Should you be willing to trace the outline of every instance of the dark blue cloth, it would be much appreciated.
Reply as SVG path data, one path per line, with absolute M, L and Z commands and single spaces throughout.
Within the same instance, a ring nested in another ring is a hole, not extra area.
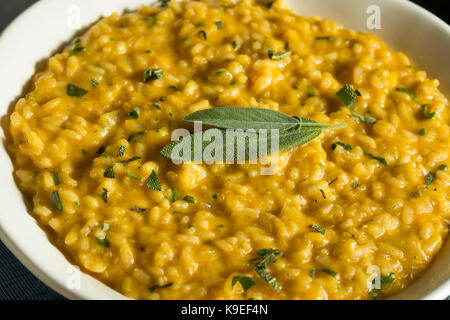
M 49 288 L 24 267 L 4 245 L 4 244 L 0 242 L 0 300 L 61 300 L 65 298 Z

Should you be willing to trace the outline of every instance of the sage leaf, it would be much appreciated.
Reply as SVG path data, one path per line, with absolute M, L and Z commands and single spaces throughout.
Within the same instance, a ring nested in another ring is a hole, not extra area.
M 161 151 L 162 155 L 168 158 L 179 161 L 204 161 L 208 163 L 223 161 L 229 162 L 260 158 L 272 153 L 279 152 L 289 149 L 293 147 L 305 144 L 319 136 L 323 130 L 344 127 L 346 124 L 338 125 L 334 125 L 319 123 L 309 119 L 297 118 L 301 120 L 296 127 L 282 131 L 274 130 L 261 132 L 254 130 L 227 130 L 215 128 L 189 135 L 164 147 Z
M 211 108 L 197 111 L 185 117 L 183 120 L 187 122 L 192 122 L 199 121 L 203 124 L 223 129 L 240 129 L 244 130 L 253 129 L 268 129 L 266 130 L 274 129 L 285 130 L 296 126 L 301 122 L 296 118 L 292 117 L 283 113 L 269 109 L 244 107 L 223 107 L 219 108 Z

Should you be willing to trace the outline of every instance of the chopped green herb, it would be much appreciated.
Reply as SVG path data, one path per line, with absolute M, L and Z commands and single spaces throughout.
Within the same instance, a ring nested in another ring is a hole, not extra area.
M 141 213 L 147 210 L 145 209 L 147 208 L 141 208 L 137 206 L 135 206 L 135 211 L 139 213 Z
M 160 79 L 163 77 L 164 73 L 162 69 L 157 68 L 151 69 L 153 68 L 147 68 L 144 72 L 144 82 L 149 82 L 155 80 Z
M 187 195 L 182 199 L 185 201 L 189 203 L 195 204 L 195 198 L 193 196 Z
M 142 178 L 130 173 L 127 173 L 127 176 L 132 179 L 139 181 L 143 180 L 142 179 Z
M 145 21 L 146 23 L 146 27 L 149 28 L 150 28 L 155 25 L 156 19 L 156 15 L 154 15 L 146 17 Z
M 50 199 L 51 203 L 55 209 L 59 211 L 63 211 L 63 206 L 61 201 L 59 195 L 58 191 L 52 191 Z
M 308 97 L 315 97 L 317 95 L 314 89 L 311 85 L 308 85 L 307 89 L 308 91 Z
M 311 278 L 312 276 L 314 278 L 316 274 L 317 269 L 316 268 L 311 268 L 310 271 Z
M 117 157 L 122 157 L 124 155 L 126 148 L 124 145 L 121 145 L 119 148 L 119 149 L 117 153 Z
M 59 176 L 58 172 L 53 172 L 53 178 L 55 186 L 59 186 L 60 184 Z
M 376 119 L 372 117 L 368 116 L 364 116 L 359 114 L 355 112 L 352 112 L 353 115 L 358 118 L 363 122 L 371 124 L 375 124 L 376 123 Z
M 27 99 L 25 100 L 29 100 L 35 97 L 35 93 L 34 91 L 30 91 L 32 92 L 27 93 L 25 97 Z
M 354 189 L 355 189 L 361 185 L 357 182 L 354 182 L 352 186 Z
M 321 188 L 320 191 L 322 195 L 323 198 L 326 199 L 326 197 L 325 193 Z
M 161 104 L 157 102 L 153 102 L 153 104 L 152 104 L 156 109 L 161 110 Z
M 355 101 L 357 97 L 357 94 L 349 84 L 347 84 L 339 90 L 336 94 L 336 96 L 345 106 L 349 108 L 353 107 Z
M 115 178 L 114 170 L 113 169 L 113 165 L 109 167 L 105 170 L 104 175 L 105 178 Z
M 390 275 L 382 276 L 381 275 L 380 282 L 382 286 L 384 285 L 393 283 L 395 279 L 395 274 L 396 273 L 392 272 L 388 274 Z
M 220 228 L 223 228 L 224 226 L 225 225 L 221 224 L 216 227 Z
M 204 40 L 207 40 L 207 33 L 203 30 L 202 29 L 199 33 L 201 34 Z
M 233 41 L 232 44 L 233 49 L 236 49 L 237 48 L 237 44 L 236 41 Z
M 343 143 L 344 142 L 337 142 L 333 143 L 330 148 L 333 150 L 334 150 L 338 147 L 336 146 L 341 146 L 345 149 L 343 150 L 352 150 L 352 149 L 351 145 Z
M 172 202 L 174 202 L 178 200 L 179 196 L 179 194 L 177 190 L 173 188 L 172 189 Z
M 216 71 L 216 75 L 223 75 L 227 73 L 228 71 L 225 69 L 220 69 Z
M 417 192 L 413 193 L 413 195 L 414 198 L 419 198 L 420 196 L 421 195 Z
M 442 164 L 435 170 L 438 171 L 442 171 L 446 170 L 448 166 L 446 164 Z
M 187 37 L 183 39 L 183 46 L 187 46 L 188 42 L 189 44 L 189 39 L 191 38 Z
M 153 286 L 148 288 L 149 291 L 153 293 L 155 290 L 164 288 L 171 287 L 173 284 L 173 282 L 166 284 L 162 286 L 156 285 Z
M 378 161 L 384 165 L 387 165 L 387 161 L 383 158 L 374 156 L 375 155 L 369 154 L 367 155 L 373 159 Z
M 159 191 L 163 190 L 161 188 L 160 181 L 158 176 L 154 170 L 152 170 L 152 172 L 145 182 L 147 187 L 154 190 Z
M 330 269 L 324 268 L 323 267 L 322 272 L 323 272 L 328 274 L 332 276 L 333 277 L 335 277 L 339 274 L 335 271 Z
M 213 194 L 212 197 L 213 199 L 217 199 L 218 198 L 217 194 Z
M 141 159 L 141 157 L 135 156 L 131 158 L 126 160 L 122 160 L 121 163 L 125 163 L 125 164 Z
M 215 21 L 215 23 L 218 29 L 221 30 L 222 28 L 222 21 Z
M 132 118 L 134 119 L 138 119 L 140 115 L 140 108 L 138 107 L 134 107 L 136 108 L 133 108 L 131 112 L 127 114 L 127 116 Z
M 436 113 L 436 112 L 429 113 L 428 110 L 429 104 L 425 104 L 421 106 L 421 112 L 423 117 L 427 119 L 430 119 L 434 117 Z
M 309 225 L 309 227 L 322 234 L 325 234 L 326 230 L 318 225 L 312 224 L 313 225 Z
M 417 101 L 417 95 L 415 93 L 408 89 L 400 87 L 396 87 L 395 90 L 399 92 L 401 92 L 407 94 L 415 101 Z
M 336 177 L 336 178 L 329 182 L 328 185 L 331 185 L 338 180 L 338 177 Z
M 79 202 L 75 201 L 74 202 L 75 206 L 80 207 L 80 206 Z
M 96 79 L 92 78 L 91 79 L 91 83 L 93 88 L 97 87 L 99 84 L 99 83 Z
M 173 85 L 169 85 L 169 87 L 167 87 L 175 91 L 179 91 L 179 88 Z
M 180 211 L 176 211 L 172 212 L 172 214 L 182 214 L 182 212 Z
M 110 245 L 109 241 L 105 238 L 105 239 L 96 238 L 97 243 L 102 246 L 106 248 L 109 248 L 110 246 Z
M 100 155 L 104 153 L 106 148 L 103 144 L 96 152 L 99 156 Z
M 108 201 L 108 190 L 104 188 L 103 187 L 103 192 L 101 196 L 101 197 L 106 204 Z
M 201 28 L 199 27 L 205 27 L 205 24 L 202 22 L 199 23 L 194 26 Z
M 107 223 L 103 223 L 102 230 L 102 231 L 106 231 L 110 229 L 110 225 Z
M 334 37 L 330 36 L 319 36 L 314 38 L 317 40 L 326 40 L 330 42 L 332 42 L 334 39 Z
M 429 172 L 429 174 L 427 176 L 425 184 L 428 185 L 430 185 L 435 179 L 435 175 L 431 172 Z
M 76 47 L 72 49 L 71 48 L 70 55 L 73 55 L 80 52 L 85 52 L 87 51 L 87 47 L 83 46 L 79 46 L 81 47 Z
M 278 52 L 275 54 L 274 55 L 274 51 L 269 49 L 268 51 L 268 55 L 270 59 L 275 60 L 281 60 L 286 57 L 291 55 L 292 53 L 292 51 L 287 51 L 283 53 L 284 52 Z
M 78 87 L 74 85 L 69 83 L 66 91 L 67 95 L 72 96 L 70 97 L 80 98 L 84 96 L 84 95 L 88 93 L 88 91 L 84 89 Z
M 283 255 L 281 251 L 274 249 L 263 249 L 258 251 L 257 253 L 260 257 L 260 261 L 255 264 L 254 269 L 262 279 L 268 283 L 274 288 L 277 293 L 280 292 L 280 287 L 276 281 L 276 278 L 271 276 L 266 269 L 270 263 L 275 263 L 277 259 Z
M 241 285 L 245 293 L 245 291 L 246 291 L 255 285 L 256 285 L 256 283 L 251 277 L 240 275 L 236 275 L 238 276 L 234 276 L 232 280 L 231 286 L 232 290 L 236 284 L 237 283 L 239 282 Z
M 425 129 L 423 128 L 421 129 L 416 133 L 419 135 L 420 135 L 424 136 L 426 133 Z
M 131 134 L 128 138 L 128 142 L 132 142 L 131 143 L 140 141 L 144 135 L 144 132 L 143 131 L 133 134 Z

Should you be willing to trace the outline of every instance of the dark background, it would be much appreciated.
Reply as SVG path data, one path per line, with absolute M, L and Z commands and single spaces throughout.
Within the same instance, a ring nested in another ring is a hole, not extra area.
M 43 300 L 64 299 L 62 297 L 47 287 L 30 273 L 6 248 L 0 241 L 0 299 L 36 299 Z M 0 0 L 0 32 L 18 15 L 28 7 L 38 0 Z M 415 0 L 411 1 L 418 4 L 432 12 L 448 23 L 450 23 L 450 16 L 445 4 L 448 4 L 448 0 Z

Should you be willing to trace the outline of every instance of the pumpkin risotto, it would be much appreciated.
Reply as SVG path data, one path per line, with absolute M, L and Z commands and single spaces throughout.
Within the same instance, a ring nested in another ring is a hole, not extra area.
M 50 58 L 44 71 L 36 74 L 33 89 L 18 102 L 10 117 L 10 150 L 19 187 L 32 199 L 30 211 L 47 231 L 50 239 L 75 265 L 126 296 L 138 299 L 360 299 L 383 298 L 405 287 L 425 269 L 445 241 L 450 216 L 448 163 L 450 152 L 449 108 L 447 98 L 438 90 L 439 80 L 428 80 L 426 72 L 415 69 L 405 54 L 392 51 L 374 35 L 348 30 L 327 19 L 294 15 L 281 0 L 265 6 L 250 0 L 222 0 L 219 5 L 206 1 L 165 2 L 160 6 L 144 6 L 136 13 L 113 15 L 98 22 L 60 54 Z M 177 165 L 159 153 L 171 140 L 171 133 L 178 128 L 193 129 L 182 118 L 198 110 L 227 106 L 255 107 L 270 109 L 324 123 L 347 124 L 345 128 L 325 131 L 314 140 L 274 155 L 279 159 L 272 175 L 261 175 L 261 164 L 219 164 L 185 163 Z M 344 87 L 356 94 L 351 103 L 344 103 L 338 93 Z M 370 289 L 374 272 L 379 271 L 381 286 Z

